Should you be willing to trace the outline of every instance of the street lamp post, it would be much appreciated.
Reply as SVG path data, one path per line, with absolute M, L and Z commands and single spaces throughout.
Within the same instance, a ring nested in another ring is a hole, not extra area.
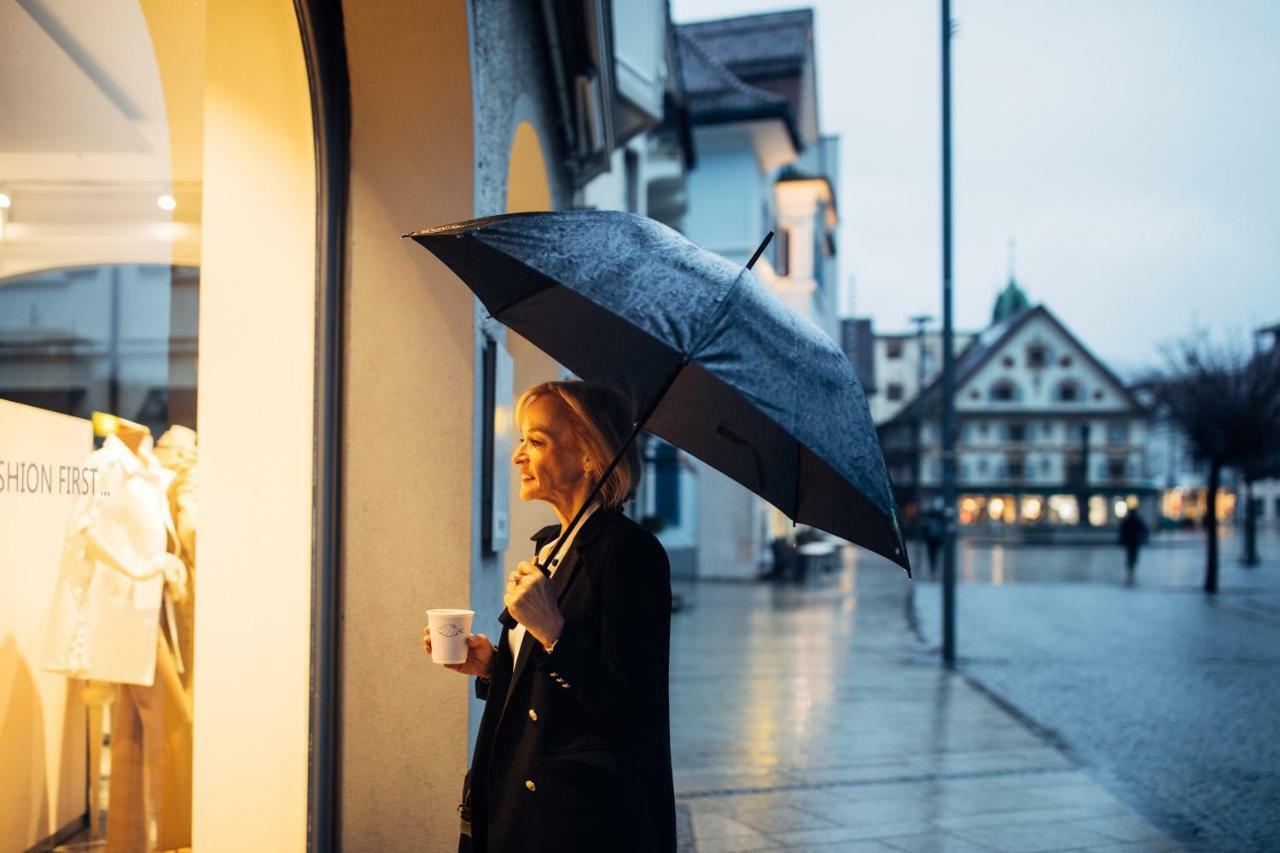
M 950 74 L 952 27 L 950 0 L 941 0 L 940 32 L 941 48 L 942 256 L 942 359 L 941 416 L 943 477 L 942 490 L 945 518 L 942 603 L 943 630 L 942 654 L 945 666 L 953 667 L 956 659 L 955 612 L 956 466 L 954 424 L 954 380 L 952 293 L 951 102 Z

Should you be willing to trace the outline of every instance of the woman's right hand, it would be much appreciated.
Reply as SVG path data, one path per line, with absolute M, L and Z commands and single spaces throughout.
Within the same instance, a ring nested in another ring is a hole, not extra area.
M 466 662 L 459 664 L 441 664 L 446 668 L 467 675 L 473 675 L 484 678 L 489 678 L 491 673 L 494 648 L 486 636 L 482 634 L 475 634 L 467 638 L 468 653 Z M 423 628 L 423 644 L 425 653 L 430 656 L 432 649 L 430 631 L 428 627 Z

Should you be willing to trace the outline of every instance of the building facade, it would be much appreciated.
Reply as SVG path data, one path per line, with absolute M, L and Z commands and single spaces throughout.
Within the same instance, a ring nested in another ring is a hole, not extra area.
M 1017 530 L 1027 535 L 1068 527 L 1105 527 L 1140 505 L 1151 522 L 1155 516 L 1155 481 L 1144 454 L 1148 436 L 1148 412 L 1121 381 L 1044 306 L 1016 308 L 975 337 L 957 359 L 955 404 L 957 437 L 958 520 L 962 527 Z M 935 380 L 880 428 L 883 448 L 903 517 L 910 524 L 941 492 L 940 381 Z

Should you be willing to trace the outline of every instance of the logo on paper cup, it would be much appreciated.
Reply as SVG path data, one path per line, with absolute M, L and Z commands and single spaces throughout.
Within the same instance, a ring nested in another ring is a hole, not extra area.
M 436 630 L 439 635 L 446 638 L 450 638 L 455 637 L 463 633 L 462 629 L 457 625 L 453 623 L 447 623 L 442 625 L 437 626 Z

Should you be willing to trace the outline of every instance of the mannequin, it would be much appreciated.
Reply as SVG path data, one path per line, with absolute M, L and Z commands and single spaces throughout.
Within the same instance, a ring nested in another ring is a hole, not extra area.
M 187 593 L 184 599 L 175 603 L 176 627 L 183 665 L 180 678 L 191 702 L 193 691 L 194 667 L 195 556 L 196 552 L 198 460 L 196 432 L 182 425 L 173 425 L 160 436 L 155 445 L 155 453 L 161 464 L 175 475 L 168 493 L 171 512 L 180 546 L 179 555 L 187 569 Z
M 95 412 L 95 429 L 107 438 L 83 464 L 96 471 L 96 490 L 78 499 L 69 524 L 46 652 L 46 668 L 74 677 L 116 683 L 112 723 L 112 767 L 106 850 L 115 851 L 173 850 L 191 845 L 191 810 L 192 716 L 189 698 L 181 679 L 183 665 L 174 609 L 186 596 L 187 571 L 170 511 L 169 490 L 175 475 L 163 467 L 153 452 L 150 432 L 145 426 Z M 156 835 L 153 847 L 148 827 L 154 814 Z

